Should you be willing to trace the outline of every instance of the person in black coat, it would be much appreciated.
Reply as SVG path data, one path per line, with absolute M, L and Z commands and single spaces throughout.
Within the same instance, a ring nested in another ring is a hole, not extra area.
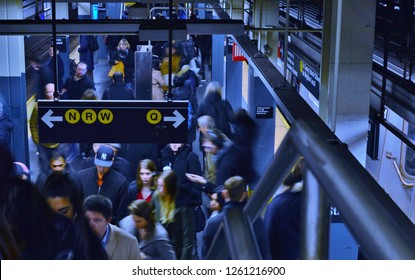
M 235 115 L 235 126 L 234 141 L 230 141 L 224 134 L 217 130 L 207 130 L 202 137 L 202 148 L 207 153 L 213 154 L 216 160 L 215 164 L 216 172 L 216 183 L 210 182 L 201 176 L 193 174 L 186 174 L 189 180 L 202 185 L 202 190 L 207 193 L 217 193 L 224 189 L 223 184 L 230 177 L 239 175 L 243 177 L 247 183 L 251 184 L 257 179 L 257 175 L 253 167 L 253 160 L 252 149 L 256 133 L 256 123 L 247 113 L 245 109 L 239 109 Z M 222 205 L 221 195 L 218 193 L 218 202 Z
M 64 83 L 63 79 L 64 73 L 64 64 L 62 59 L 60 55 L 59 54 L 59 50 L 57 50 L 57 54 L 58 55 L 54 56 L 53 48 L 52 45 L 49 49 L 48 53 L 49 55 L 49 59 L 47 63 L 46 64 L 47 66 L 53 74 L 54 75 L 56 67 L 56 60 L 57 58 L 58 68 L 57 66 L 58 71 L 57 74 L 58 90 L 61 91 L 63 87 Z
M 80 44 L 80 47 L 78 48 L 79 56 L 79 60 L 85 62 L 87 66 L 87 75 L 93 82 L 94 80 L 93 74 L 94 66 L 94 51 L 91 50 L 91 41 L 95 39 L 93 35 L 81 35 L 79 40 Z
M 214 120 L 217 129 L 223 133 L 230 138 L 232 138 L 231 124 L 235 123 L 235 114 L 230 104 L 227 100 L 222 100 L 222 91 L 220 83 L 213 81 L 207 85 L 205 94 L 203 99 L 194 117 L 196 120 L 203 115 L 207 115 L 211 116 Z
M 135 72 L 134 63 L 134 50 L 130 48 L 130 46 L 129 42 L 125 39 L 121 39 L 118 45 L 117 49 L 113 54 L 110 61 L 111 65 L 116 65 L 121 62 L 124 64 L 124 80 L 125 84 L 128 88 L 133 89 L 133 85 Z
M 53 73 L 48 67 L 43 64 L 41 59 L 38 57 L 32 57 L 34 58 L 30 58 L 30 62 L 34 70 L 35 78 L 34 92 L 35 94 L 36 100 L 42 99 L 46 99 L 45 91 L 46 89 L 46 85 L 50 84 L 54 84 L 54 77 Z
M 132 90 L 125 85 L 123 76 L 121 72 L 115 72 L 113 75 L 113 84 L 106 90 L 105 90 L 103 95 L 102 100 L 134 100 L 136 99 Z
M 238 208 L 242 211 L 246 203 L 247 193 L 246 191 L 247 185 L 244 179 L 240 176 L 233 176 L 226 180 L 224 184 L 225 188 L 221 193 L 225 202 L 224 206 L 219 214 L 209 219 L 203 232 L 202 253 L 202 258 L 206 259 L 208 253 L 219 227 L 228 211 L 234 208 Z M 270 255 L 268 241 L 266 234 L 264 230 L 264 225 L 262 219 L 258 218 L 252 225 L 261 255 L 262 259 L 270 259 Z
M 113 207 L 111 223 L 116 224 L 123 218 L 128 215 L 128 199 L 127 195 L 128 187 L 128 183 L 125 177 L 111 167 L 114 160 L 114 149 L 104 145 L 99 147 L 94 159 L 95 167 L 84 169 L 79 171 L 77 177 L 85 198 L 90 195 L 97 194 L 103 195 L 111 200 Z
M 193 152 L 192 152 L 189 144 L 174 143 L 170 143 L 163 149 L 161 151 L 160 169 L 171 168 L 175 173 L 177 177 L 177 184 L 178 192 L 176 200 L 176 205 L 184 205 L 199 206 L 201 203 L 201 191 L 197 186 L 186 177 L 185 173 L 190 173 L 200 175 L 202 174 L 201 165 L 198 156 Z
M 2 146 L 9 147 L 10 143 L 10 139 L 11 133 L 13 126 L 13 124 L 8 113 L 6 112 L 2 102 L 0 101 L 0 146 Z
M 271 251 L 272 259 L 289 260 L 300 258 L 300 238 L 301 210 L 302 170 L 303 162 L 301 159 L 292 172 L 288 175 L 283 184 L 285 188 L 283 192 L 274 197 L 267 207 L 264 219 L 265 228 L 268 236 Z
M 30 181 L 14 177 L 4 191 L 5 195 L 0 203 L 0 211 L 4 214 L 11 229 L 21 254 L 22 259 L 44 260 L 59 259 L 85 259 L 86 255 L 79 243 L 79 236 L 70 220 L 64 216 L 56 213 L 50 208 L 45 199 L 37 189 Z

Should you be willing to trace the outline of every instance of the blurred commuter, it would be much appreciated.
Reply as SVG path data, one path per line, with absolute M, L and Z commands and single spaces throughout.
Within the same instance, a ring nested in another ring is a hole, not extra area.
M 4 196 L 2 201 L 0 201 L 0 207 L 14 236 L 19 250 L 23 259 L 41 260 L 62 259 L 85 259 L 86 257 L 78 242 L 79 236 L 70 220 L 63 216 L 54 212 L 49 206 L 44 198 L 37 189 L 30 181 L 17 178 L 13 178 L 4 191 Z
M 77 65 L 75 74 L 67 79 L 62 90 L 61 94 L 63 99 L 79 100 L 82 99 L 82 94 L 88 89 L 96 89 L 93 80 L 86 75 L 87 71 L 87 64 L 82 61 Z
M 164 92 L 163 88 L 165 87 L 165 82 L 162 75 L 161 70 L 161 62 L 159 58 L 154 56 L 153 55 L 152 62 L 152 100 L 164 100 Z
M 156 210 L 156 219 L 166 228 L 178 259 L 185 260 L 189 260 L 193 258 L 193 251 L 195 246 L 194 241 L 195 237 L 194 224 L 195 217 L 194 208 L 182 205 L 177 205 L 176 202 L 177 195 L 179 191 L 177 187 L 177 178 L 173 170 L 169 169 L 162 172 L 162 173 L 158 179 L 158 190 L 154 193 L 152 202 L 154 203 Z
M 34 93 L 35 93 L 36 101 L 40 99 L 46 99 L 44 98 L 50 99 L 45 96 L 46 85 L 50 84 L 54 84 L 54 77 L 53 72 L 48 68 L 50 67 L 45 66 L 39 57 L 32 57 L 34 58 L 30 58 L 30 62 L 32 67 L 33 67 L 35 76 Z
M 111 224 L 112 210 L 112 205 L 111 200 L 104 196 L 100 195 L 92 195 L 85 198 L 83 206 L 86 219 L 95 235 L 97 236 L 106 252 L 109 259 L 112 260 L 136 260 L 141 259 L 140 252 L 137 239 L 132 235 L 120 228 Z
M 12 176 L 24 180 L 30 180 L 30 172 L 28 168 L 24 163 L 20 162 L 13 162 L 13 171 Z
M 232 107 L 228 101 L 222 99 L 222 88 L 219 82 L 212 81 L 207 85 L 205 93 L 202 101 L 197 111 L 196 112 L 195 117 L 197 120 L 200 116 L 207 115 L 211 116 L 214 120 L 217 129 L 219 130 L 227 136 L 232 139 L 232 135 L 231 126 L 235 121 L 235 113 L 232 108 Z
M 202 256 L 205 260 L 218 229 L 224 218 L 224 217 L 229 210 L 235 208 L 239 208 L 242 212 L 245 205 L 247 196 L 247 185 L 244 179 L 240 176 L 233 176 L 226 180 L 224 184 L 224 189 L 221 193 L 225 201 L 222 211 L 217 215 L 209 218 L 203 233 Z M 270 255 L 268 241 L 267 237 L 265 235 L 264 225 L 262 219 L 258 218 L 253 225 L 253 227 L 259 248 L 263 259 L 270 259 Z M 226 246 L 225 240 L 220 240 L 217 242 L 223 242 L 223 246 Z
M 210 193 L 217 192 L 223 189 L 223 185 L 226 179 L 236 175 L 243 176 L 247 183 L 252 183 L 256 178 L 256 174 L 253 167 L 252 146 L 255 138 L 256 124 L 254 120 L 249 116 L 245 110 L 241 109 L 236 113 L 235 126 L 234 141 L 230 141 L 219 130 L 208 130 L 202 137 L 202 147 L 205 152 L 215 155 L 216 173 L 216 184 L 210 182 L 201 176 L 187 174 L 188 178 L 194 182 L 201 184 L 204 191 Z
M 152 203 L 140 199 L 132 202 L 129 207 L 129 211 L 132 216 L 132 219 L 135 225 L 135 234 L 140 242 L 139 246 L 142 259 L 161 260 L 172 260 L 176 259 L 176 254 L 170 240 L 166 229 L 158 222 L 156 222 L 155 215 L 155 211 Z
M 12 229 L 6 217 L 2 207 L 0 206 L 0 255 L 0 260 L 15 259 L 20 259 L 22 258 L 16 241 L 12 232 Z M 7 147 L 8 146 L 0 145 L 0 205 L 3 203 L 7 194 L 7 190 L 12 180 L 13 166 L 13 159 L 11 154 Z
M 67 162 L 64 154 L 58 152 L 54 152 L 50 158 L 49 163 L 50 170 L 49 168 L 49 170 L 45 172 L 41 172 L 38 176 L 36 181 L 36 185 L 41 192 L 49 176 L 53 174 L 66 174 L 72 178 L 74 180 L 75 180 L 77 171 L 70 167 L 70 166 Z
M 128 199 L 127 195 L 128 183 L 124 176 L 111 167 L 114 160 L 114 150 L 107 146 L 100 146 L 95 156 L 94 160 L 95 166 L 85 169 L 79 171 L 77 177 L 84 195 L 84 197 L 95 194 L 99 194 L 109 198 L 112 203 L 112 213 L 111 222 L 116 224 L 127 215 Z
M 64 84 L 63 82 L 64 72 L 65 74 L 64 68 L 64 64 L 59 52 L 58 48 L 56 57 L 54 54 L 53 47 L 52 45 L 49 49 L 48 53 L 49 57 L 47 62 L 46 63 L 47 66 L 50 70 L 52 74 L 52 77 L 55 77 L 56 61 L 57 59 L 57 70 L 58 68 L 57 75 L 57 79 L 59 93 L 62 89 Z
M 1 96 L 0 99 L 0 146 L 4 146 L 10 148 L 10 140 L 13 127 L 13 124 L 8 112 L 7 111 L 1 100 Z
M 105 90 L 103 95 L 102 100 L 136 100 L 133 90 L 125 85 L 124 82 L 124 78 L 121 72 L 115 72 L 112 77 L 113 81 L 113 82 L 109 87 L 109 88 Z
M 40 172 L 48 173 L 49 167 L 49 160 L 55 152 L 64 154 L 66 149 L 65 144 L 59 143 L 41 143 L 39 139 L 39 127 L 38 122 L 39 118 L 38 113 L 38 106 L 36 102 L 34 107 L 29 121 L 32 138 L 33 142 L 37 145 L 39 156 L 39 164 Z M 54 84 L 47 84 L 45 92 L 46 99 L 53 100 L 54 88 Z
M 55 212 L 63 215 L 73 222 L 73 224 L 78 233 L 80 238 L 78 242 L 83 250 L 87 259 L 100 260 L 107 259 L 106 251 L 102 247 L 100 241 L 94 234 L 87 223 L 83 214 L 82 206 L 83 200 L 82 194 L 77 184 L 72 177 L 68 176 L 68 174 L 56 173 L 50 175 L 42 193 L 47 200 L 48 204 Z
M 300 241 L 301 219 L 301 202 L 302 180 L 303 160 L 300 160 L 292 171 L 283 182 L 284 187 L 283 192 L 274 197 L 267 207 L 264 219 L 265 228 L 268 236 L 272 259 L 291 260 L 300 258 Z
M 85 62 L 86 66 L 87 64 L 86 75 L 92 80 L 90 81 L 94 82 L 93 72 L 94 68 L 94 52 L 98 49 L 94 49 L 96 48 L 95 43 L 97 43 L 96 38 L 94 35 L 80 35 L 79 42 L 79 46 L 78 50 L 79 54 L 79 60 Z
M 98 98 L 96 94 L 94 89 L 89 89 L 85 90 L 82 94 L 82 96 L 81 100 L 98 100 Z
M 188 136 L 187 143 L 191 143 L 195 140 L 196 136 L 196 125 L 195 114 L 198 109 L 198 103 L 196 94 L 197 88 L 199 85 L 199 79 L 195 73 L 190 68 L 188 59 L 185 57 L 180 58 L 180 71 L 177 72 L 173 79 L 174 87 L 172 91 L 172 100 L 188 100 Z

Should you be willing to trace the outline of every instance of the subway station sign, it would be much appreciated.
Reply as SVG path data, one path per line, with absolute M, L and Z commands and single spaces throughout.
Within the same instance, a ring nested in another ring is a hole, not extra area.
M 41 143 L 55 142 L 60 143 L 104 142 L 113 143 L 187 143 L 188 101 L 110 101 L 66 100 L 60 101 L 38 100 L 39 118 L 39 137 Z

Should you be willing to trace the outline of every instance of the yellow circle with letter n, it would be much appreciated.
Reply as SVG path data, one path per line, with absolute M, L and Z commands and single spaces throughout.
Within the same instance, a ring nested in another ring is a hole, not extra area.
M 76 124 L 80 119 L 80 113 L 75 109 L 70 109 L 65 112 L 65 119 L 68 123 L 72 124 Z

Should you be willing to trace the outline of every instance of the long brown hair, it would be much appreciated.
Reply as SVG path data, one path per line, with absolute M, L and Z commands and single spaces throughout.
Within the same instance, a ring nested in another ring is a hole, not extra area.
M 147 222 L 145 239 L 149 239 L 150 238 L 154 235 L 156 222 L 155 219 L 155 212 L 153 204 L 144 200 L 140 199 L 134 201 L 129 205 L 128 209 L 130 213 L 131 214 L 142 218 L 146 220 Z
M 143 182 L 141 181 L 140 174 L 141 169 L 146 169 L 150 170 L 153 174 L 152 180 L 150 188 L 151 190 L 155 190 L 156 189 L 157 175 L 156 177 L 157 168 L 155 164 L 152 160 L 148 159 L 144 159 L 139 162 L 137 169 L 137 175 L 136 173 L 137 178 L 136 181 L 138 190 L 141 191 L 143 187 Z

